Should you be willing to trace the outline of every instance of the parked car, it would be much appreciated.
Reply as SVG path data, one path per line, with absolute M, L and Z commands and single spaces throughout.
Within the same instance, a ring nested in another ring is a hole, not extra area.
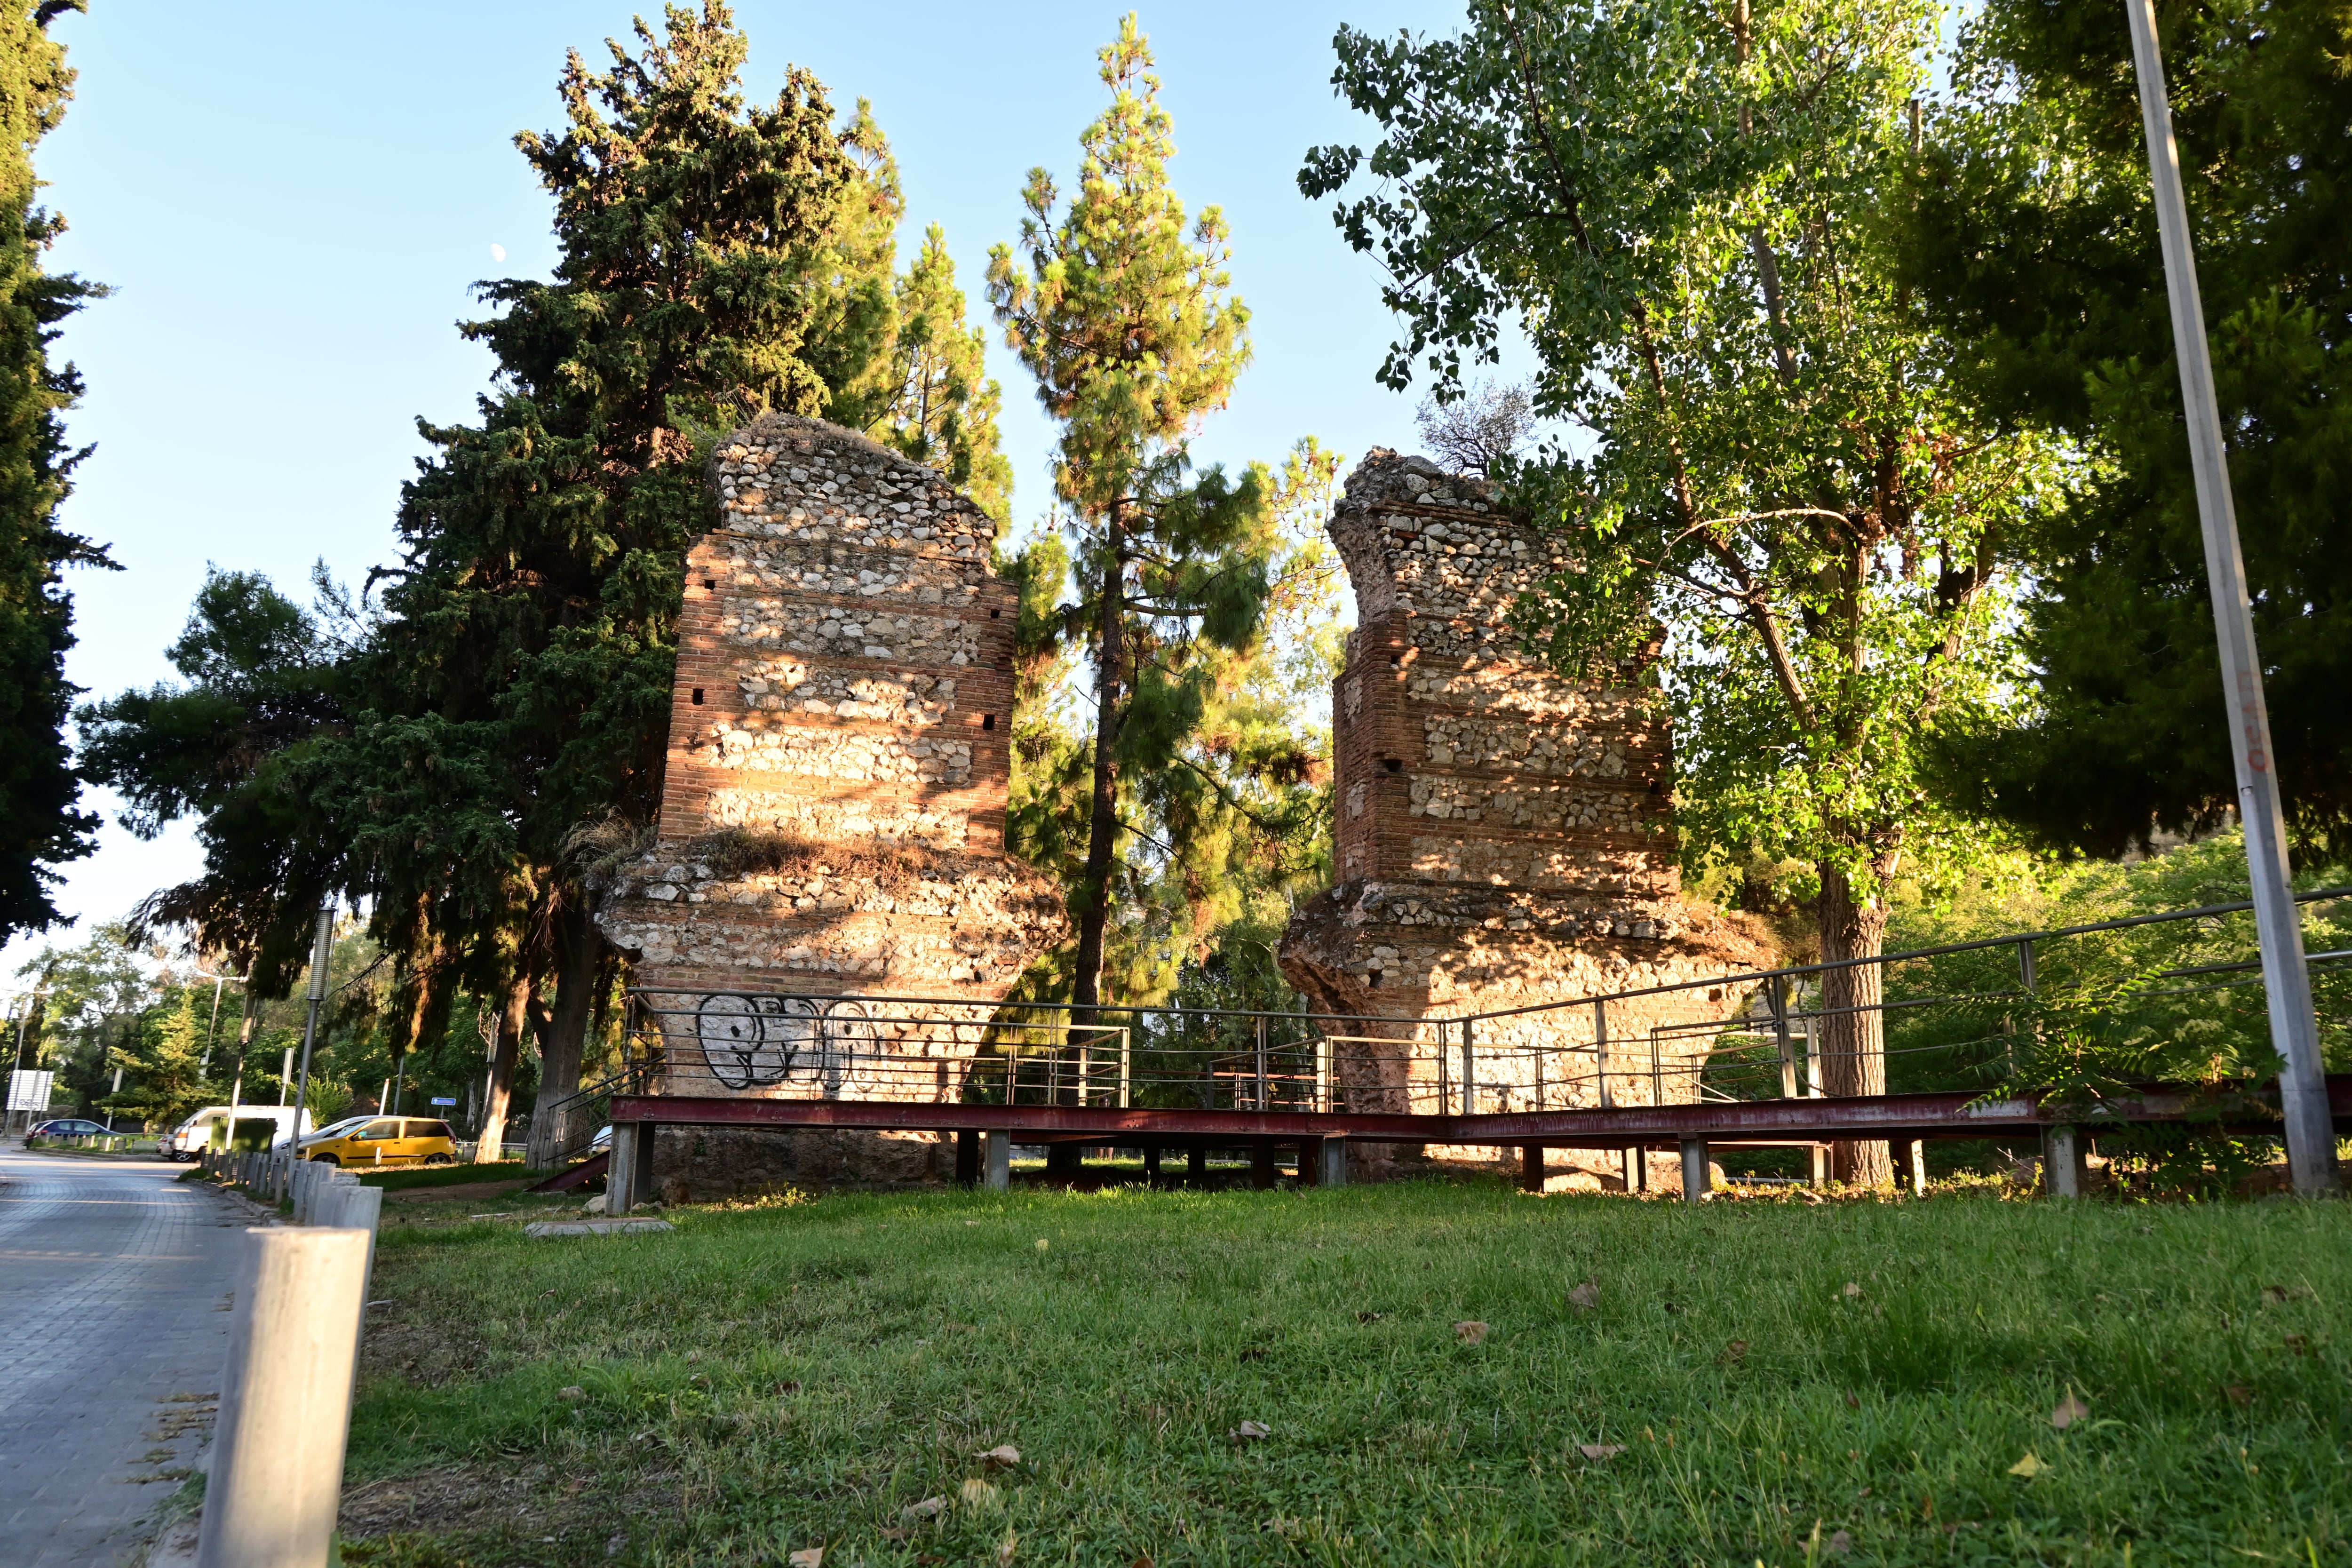
M 43 1121 L 28 1129 L 27 1137 L 60 1137 L 106 1134 L 110 1131 L 100 1123 L 82 1118 L 64 1118 Z
M 158 1152 L 166 1159 L 194 1163 L 210 1144 L 216 1130 L 226 1122 L 232 1108 L 220 1104 L 200 1110 L 159 1140 Z M 282 1145 L 294 1131 L 308 1137 L 313 1129 L 308 1110 L 299 1112 L 292 1107 L 240 1104 L 234 1109 L 238 1123 L 268 1122 L 272 1124 L 271 1146 Z
M 302 1140 L 300 1149 L 303 1159 L 343 1166 L 445 1165 L 455 1163 L 457 1147 L 446 1123 L 439 1120 L 369 1116 L 347 1119 Z

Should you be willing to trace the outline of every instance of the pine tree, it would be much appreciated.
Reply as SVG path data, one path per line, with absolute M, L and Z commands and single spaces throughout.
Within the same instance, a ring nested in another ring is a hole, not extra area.
M 91 853 L 98 816 L 78 808 L 79 789 L 62 730 L 76 689 L 63 676 L 63 657 L 74 644 L 71 599 L 61 581 L 68 565 L 113 567 L 103 548 L 58 526 L 58 510 L 71 490 L 71 474 L 89 449 L 68 449 L 61 415 L 78 402 L 83 385 L 72 364 L 52 365 L 47 353 L 64 320 L 104 289 L 75 277 L 45 273 L 41 258 L 64 228 L 63 219 L 39 205 L 31 151 L 62 118 L 76 77 L 46 28 L 58 14 L 84 9 L 83 0 L 9 0 L 0 6 L 0 942 L 16 931 L 45 929 L 61 918 L 51 899 L 58 866 Z
M 123 1071 L 122 1088 L 100 1102 L 111 1112 L 134 1115 L 146 1126 L 171 1125 L 191 1111 L 211 1102 L 217 1089 L 202 1070 L 204 1031 L 197 1009 L 197 987 L 181 986 L 176 1006 L 154 1009 L 135 1023 L 132 1046 L 114 1047 L 108 1055 L 107 1065 Z
M 1061 427 L 1054 479 L 1075 545 L 1076 605 L 1062 607 L 1049 630 L 1089 646 L 1095 727 L 1087 751 L 1084 853 L 1069 894 L 1078 934 L 1070 971 L 1071 999 L 1084 1018 L 1097 1005 L 1122 839 L 1133 827 L 1121 813 L 1122 795 L 1149 787 L 1171 837 L 1143 845 L 1149 855 L 1181 867 L 1198 863 L 1198 826 L 1214 816 L 1222 790 L 1197 753 L 1202 723 L 1261 635 L 1276 537 L 1266 473 L 1255 466 L 1234 481 L 1215 467 L 1193 476 L 1186 442 L 1203 416 L 1224 405 L 1249 355 L 1246 309 L 1231 295 L 1223 263 L 1228 233 L 1220 209 L 1205 208 L 1186 236 L 1184 209 L 1167 180 L 1174 142 L 1147 42 L 1131 13 L 1097 58 L 1112 106 L 1084 132 L 1079 192 L 1057 218 L 1055 183 L 1042 166 L 1030 173 L 1020 261 L 1006 245 L 992 247 L 987 289 L 1008 343 L 1037 379 L 1039 402 Z M 1066 776 L 1075 753 L 1058 758 Z

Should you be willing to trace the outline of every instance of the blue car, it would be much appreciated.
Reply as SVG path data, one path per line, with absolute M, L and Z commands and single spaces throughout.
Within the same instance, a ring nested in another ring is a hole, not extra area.
M 110 1130 L 99 1122 L 79 1118 L 66 1118 L 45 1121 L 31 1128 L 26 1136 L 57 1137 L 107 1134 Z

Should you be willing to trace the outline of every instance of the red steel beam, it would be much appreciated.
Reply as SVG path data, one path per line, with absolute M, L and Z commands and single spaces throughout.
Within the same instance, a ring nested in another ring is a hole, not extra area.
M 689 1096 L 615 1096 L 612 1121 L 687 1125 L 924 1131 L 1002 1130 L 1072 1140 L 1122 1142 L 1154 1138 L 1287 1142 L 1329 1136 L 1379 1142 L 1610 1148 L 1691 1138 L 1799 1142 L 1843 1139 L 1973 1138 L 2032 1134 L 2069 1118 L 2025 1098 L 1989 1100 L 1962 1092 L 1827 1100 L 1804 1099 L 1462 1116 L 864 1101 Z M 2207 1104 L 2179 1092 L 2150 1089 L 2102 1101 L 2099 1116 L 2080 1118 L 2084 1123 L 2170 1121 Z M 2265 1089 L 2242 1097 L 2221 1126 L 2256 1132 L 2276 1130 L 2276 1092 Z M 2352 1130 L 2352 1074 L 2327 1079 L 2330 1107 L 2338 1130 Z

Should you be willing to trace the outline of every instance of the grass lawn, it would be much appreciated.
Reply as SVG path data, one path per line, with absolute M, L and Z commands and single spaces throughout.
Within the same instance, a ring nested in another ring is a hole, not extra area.
M 1431 1182 L 1318 1191 L 839 1196 L 796 1207 L 672 1210 L 676 1235 L 532 1241 L 501 1222 L 398 1226 L 383 1233 L 349 1465 L 344 1562 L 392 1565 L 774 1563 L 821 1544 L 824 1564 L 1339 1563 L 2347 1563 L 2352 1549 L 2352 1205 L 2270 1201 L 2198 1207 L 2000 1201 L 1981 1192 L 1912 1201 L 1676 1203 L 1513 1194 L 1499 1184 Z M 2070 1393 L 2084 1412 L 2059 1431 L 2051 1417 Z M 1009 1443 L 1016 1466 L 977 1457 Z

